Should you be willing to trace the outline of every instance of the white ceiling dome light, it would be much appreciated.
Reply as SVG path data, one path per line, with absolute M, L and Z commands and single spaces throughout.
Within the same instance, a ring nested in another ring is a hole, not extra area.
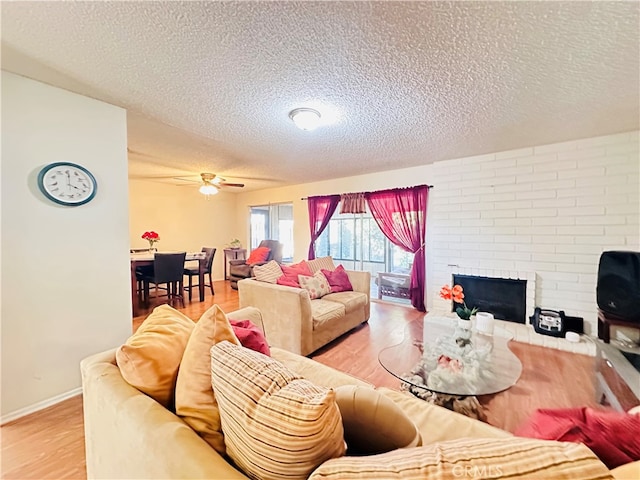
M 292 110 L 289 114 L 289 116 L 296 126 L 301 129 L 306 131 L 310 131 L 316 129 L 320 122 L 321 114 L 316 110 L 309 108 L 299 108 Z

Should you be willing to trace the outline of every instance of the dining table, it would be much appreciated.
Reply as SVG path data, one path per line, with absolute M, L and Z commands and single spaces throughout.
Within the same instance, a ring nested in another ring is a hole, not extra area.
M 154 260 L 155 252 L 146 252 L 130 253 L 131 280 L 132 309 L 133 317 L 137 316 L 139 311 L 136 272 L 136 268 L 142 266 L 154 265 Z M 185 261 L 199 261 L 199 300 L 204 302 L 205 292 L 206 252 L 186 252 Z M 161 252 L 164 253 L 178 253 L 176 252 Z

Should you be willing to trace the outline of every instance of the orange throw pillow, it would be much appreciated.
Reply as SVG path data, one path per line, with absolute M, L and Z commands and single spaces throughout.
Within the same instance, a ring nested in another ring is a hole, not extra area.
M 247 264 L 251 265 L 262 262 L 266 261 L 269 255 L 270 251 L 269 247 L 258 247 L 252 251 L 246 261 Z
M 179 368 L 187 343 L 196 324 L 188 317 L 168 305 L 162 305 L 155 308 L 151 314 L 145 319 L 138 329 L 116 352 L 116 361 L 123 377 L 128 383 L 169 409 L 173 409 L 174 393 Z
M 218 305 L 213 305 L 199 319 L 187 343 L 178 374 L 175 392 L 176 413 L 195 431 L 220 454 L 225 454 L 225 447 L 218 406 L 212 386 L 211 379 L 210 348 L 221 341 L 228 341 L 236 345 L 240 344 L 226 315 Z

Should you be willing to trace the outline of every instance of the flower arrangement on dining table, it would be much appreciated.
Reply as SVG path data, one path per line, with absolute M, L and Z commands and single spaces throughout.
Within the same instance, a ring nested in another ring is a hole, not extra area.
M 464 300 L 465 297 L 463 291 L 463 287 L 460 285 L 454 285 L 452 288 L 448 285 L 444 285 L 439 292 L 440 297 L 446 300 L 452 300 L 458 304 L 462 304 L 462 307 L 455 308 L 456 313 L 460 319 L 469 320 L 471 316 L 476 314 L 479 308 L 468 308 Z
M 147 240 L 149 243 L 149 248 L 152 249 L 154 248 L 154 243 L 159 242 L 160 240 L 159 234 L 153 231 L 147 231 L 142 234 L 141 238 Z

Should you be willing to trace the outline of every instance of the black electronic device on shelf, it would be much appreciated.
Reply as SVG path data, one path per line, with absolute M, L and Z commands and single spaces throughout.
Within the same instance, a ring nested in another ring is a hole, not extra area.
M 542 334 L 557 337 L 564 337 L 567 332 L 584 333 L 584 322 L 582 317 L 576 317 L 566 316 L 563 310 L 558 311 L 536 307 L 533 316 L 530 317 L 530 322 L 533 326 L 536 332 Z
M 640 324 L 640 252 L 628 251 L 606 251 L 601 254 L 599 263 L 596 292 L 598 306 L 604 314 L 617 320 Z

